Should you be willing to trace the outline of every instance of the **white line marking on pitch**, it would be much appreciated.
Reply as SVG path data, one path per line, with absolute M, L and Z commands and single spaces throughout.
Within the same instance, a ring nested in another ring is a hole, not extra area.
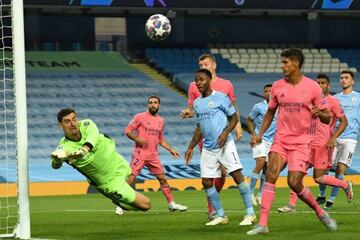
M 39 211 L 32 211 L 32 213 L 36 213 L 53 212 L 114 212 L 114 210 L 96 209 L 69 209 L 65 210 L 59 210 Z M 330 214 L 360 214 L 360 212 L 354 211 L 339 212 L 337 211 L 329 211 Z M 312 214 L 315 212 L 313 211 L 297 211 L 293 213 L 288 213 L 287 215 L 299 213 L 300 214 Z M 206 209 L 201 210 L 199 209 L 190 209 L 185 212 L 193 212 L 206 213 Z M 238 213 L 244 213 L 247 211 L 233 210 L 228 210 L 225 212 Z M 167 210 L 151 210 L 146 213 L 159 212 L 170 212 Z M 272 211 L 272 213 L 285 214 L 283 213 L 279 213 L 276 211 Z

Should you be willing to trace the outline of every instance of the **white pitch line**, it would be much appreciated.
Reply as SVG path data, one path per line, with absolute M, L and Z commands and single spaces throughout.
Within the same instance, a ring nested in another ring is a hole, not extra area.
M 114 212 L 114 210 L 96 209 L 69 209 L 65 210 L 61 210 L 41 211 L 32 211 L 32 213 L 37 213 L 56 212 Z M 354 211 L 339 212 L 337 211 L 329 211 L 330 214 L 356 214 L 354 215 L 360 214 L 360 212 Z M 314 211 L 297 211 L 293 213 L 288 213 L 287 215 L 300 213 L 298 214 L 314 214 Z M 206 209 L 190 209 L 185 212 L 193 212 L 206 213 Z M 244 213 L 247 211 L 233 210 L 226 210 L 226 212 L 235 213 Z M 151 210 L 146 213 L 159 212 L 169 212 L 169 210 Z M 284 215 L 284 213 L 279 213 L 276 211 L 271 211 L 271 213 L 275 213 Z
M 40 238 L 30 238 L 30 240 L 55 240 L 57 239 L 52 239 L 44 238 L 46 239 Z

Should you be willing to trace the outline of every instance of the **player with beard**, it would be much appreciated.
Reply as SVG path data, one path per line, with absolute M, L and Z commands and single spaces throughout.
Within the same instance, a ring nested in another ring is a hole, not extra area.
M 168 207 L 170 211 L 186 211 L 188 207 L 175 203 L 172 193 L 171 188 L 168 183 L 158 154 L 158 144 L 170 152 L 170 154 L 176 158 L 180 156 L 179 152 L 173 149 L 171 145 L 167 143 L 163 135 L 165 124 L 165 119 L 158 114 L 160 106 L 160 98 L 156 96 L 150 96 L 148 99 L 148 111 L 139 113 L 134 116 L 125 129 L 126 136 L 135 142 L 135 145 L 131 163 L 130 165 L 132 172 L 127 181 L 130 186 L 133 183 L 144 166 L 146 166 L 149 170 L 157 179 L 159 181 L 160 187 L 168 203 Z M 121 208 L 117 206 L 116 214 L 122 215 Z
M 342 70 L 340 77 L 340 85 L 343 91 L 333 96 L 339 100 L 341 106 L 343 109 L 348 120 L 348 125 L 344 131 L 336 140 L 333 156 L 333 166 L 335 169 L 335 177 L 340 180 L 343 180 L 346 170 L 352 166 L 352 159 L 355 152 L 360 129 L 360 93 L 353 90 L 353 87 L 355 83 L 354 73 L 349 70 Z M 329 199 L 325 202 L 325 209 L 331 209 L 338 193 L 341 188 L 333 186 L 331 192 Z M 317 201 L 325 201 L 325 185 L 320 185 L 320 194 Z M 348 199 L 350 203 L 353 196 L 349 196 Z M 337 123 L 337 128 L 339 124 Z

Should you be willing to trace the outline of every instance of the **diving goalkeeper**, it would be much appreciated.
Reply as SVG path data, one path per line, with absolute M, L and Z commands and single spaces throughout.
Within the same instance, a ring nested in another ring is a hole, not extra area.
M 91 119 L 78 120 L 75 110 L 70 108 L 64 108 L 59 111 L 57 116 L 59 127 L 64 131 L 64 135 L 55 151 L 51 153 L 52 165 L 54 169 L 60 168 L 64 162 L 72 166 L 87 178 L 90 184 L 96 187 L 98 191 L 111 200 L 115 204 L 127 210 L 138 210 L 145 211 L 150 209 L 151 205 L 149 198 L 133 189 L 127 184 L 126 179 L 131 173 L 129 165 L 125 159 L 121 155 L 116 152 L 114 141 L 105 135 L 100 133 L 95 123 Z

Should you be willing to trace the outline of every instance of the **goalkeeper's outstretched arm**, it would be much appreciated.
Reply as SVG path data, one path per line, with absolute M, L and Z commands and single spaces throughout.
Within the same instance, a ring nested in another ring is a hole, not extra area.
M 52 160 L 51 164 L 52 168 L 57 169 L 61 167 L 63 165 L 61 164 L 63 163 L 59 162 Z
M 57 149 L 51 153 L 51 164 L 52 168 L 57 169 L 61 167 L 63 162 L 66 160 L 67 156 L 66 152 L 62 149 Z

